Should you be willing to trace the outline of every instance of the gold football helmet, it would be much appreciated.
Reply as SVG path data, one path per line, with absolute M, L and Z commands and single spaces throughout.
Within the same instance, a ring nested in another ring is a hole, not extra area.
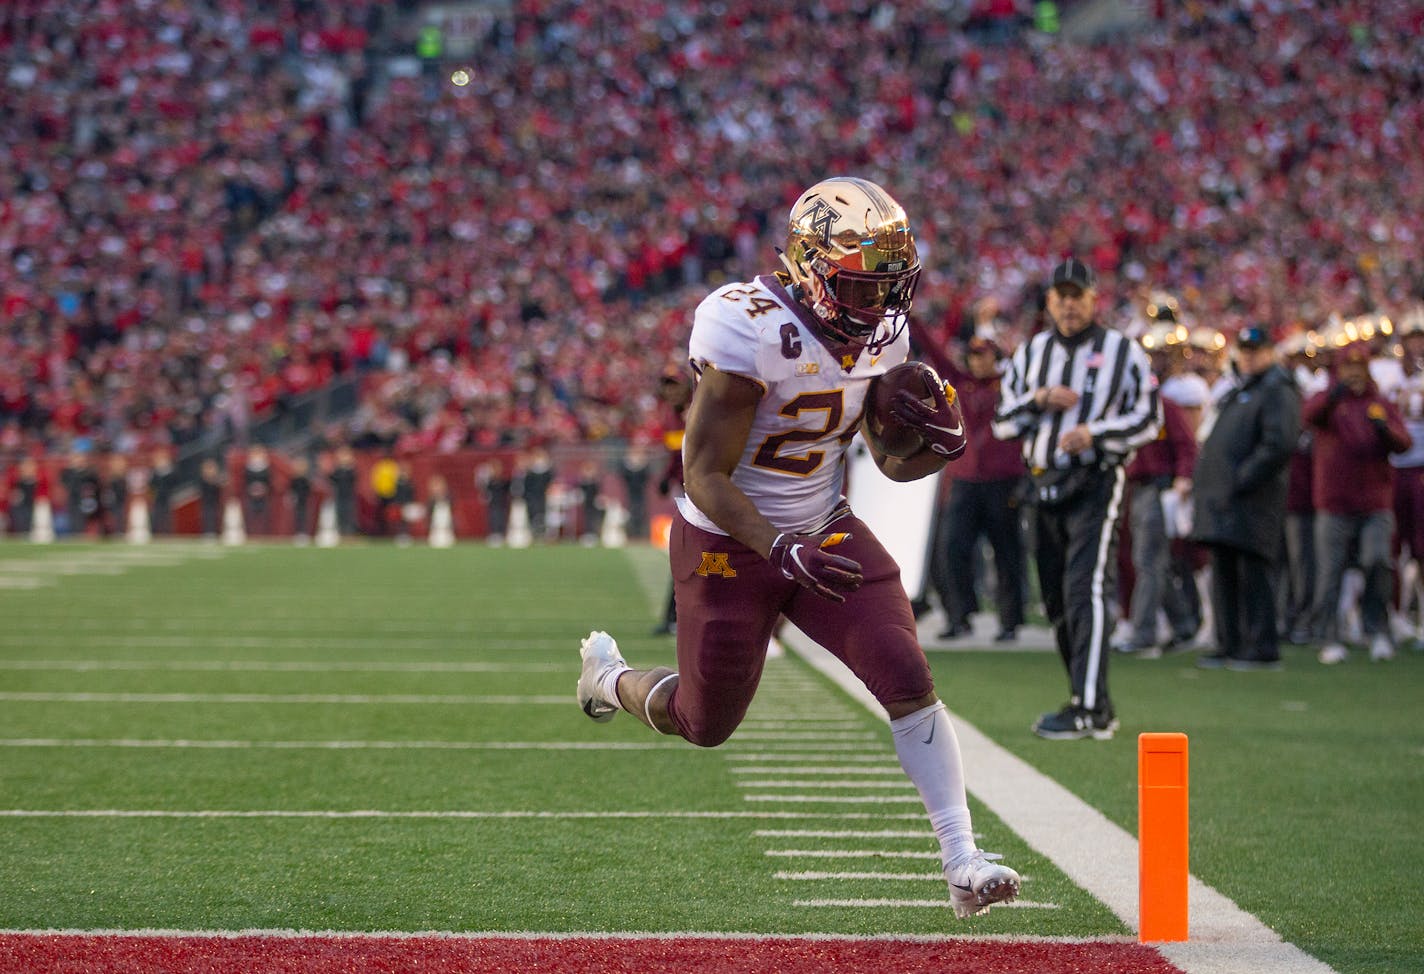
M 914 240 L 905 211 L 883 188 L 867 180 L 853 177 L 834 177 L 811 186 L 795 203 L 790 213 L 787 249 L 781 256 L 801 300 L 809 307 L 831 338 L 877 351 L 896 339 L 906 325 L 921 267 Z

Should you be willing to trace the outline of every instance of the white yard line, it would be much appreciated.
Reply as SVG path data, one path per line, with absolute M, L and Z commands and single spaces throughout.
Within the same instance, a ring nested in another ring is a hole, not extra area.
M 819 795 L 748 794 L 743 796 L 743 800 L 749 802 L 798 804 L 807 803 L 856 804 L 890 804 L 917 803 L 921 801 L 918 793 L 911 793 L 902 797 L 871 795 L 867 796 Z
M 722 820 L 801 820 L 815 818 L 837 821 L 876 820 L 923 817 L 915 815 L 888 815 L 877 813 L 822 813 L 763 811 L 554 811 L 402 810 L 302 810 L 280 809 L 250 810 L 81 809 L 57 810 L 33 809 L 0 809 L 0 819 L 315 819 L 320 820 L 371 819 L 496 820 L 528 819 L 547 820 L 661 819 Z
M 892 753 L 875 754 L 855 753 L 849 754 L 842 751 L 813 752 L 754 750 L 744 750 L 740 752 L 723 754 L 724 759 L 730 762 L 742 761 L 767 763 L 778 762 L 786 762 L 786 770 L 800 769 L 805 765 L 820 762 L 863 762 L 869 764 L 887 764 L 902 773 Z
M 921 908 L 947 910 L 951 907 L 948 898 L 941 897 L 936 899 L 914 900 L 886 899 L 827 899 L 793 900 L 791 905 L 795 907 L 808 908 L 891 908 L 895 909 L 912 908 Z M 999 904 L 999 908 L 1024 909 L 1058 909 L 1059 905 L 1022 900 L 1016 900 L 1008 903 Z
M 1071 792 L 997 744 L 953 714 L 970 790 L 1013 831 L 1056 864 L 1069 878 L 1107 906 L 1130 930 L 1138 930 L 1137 840 Z M 1335 974 L 1332 968 L 1288 942 L 1222 894 L 1192 876 L 1189 887 L 1189 941 L 1154 945 L 1167 959 L 1188 974 L 1235 974 L 1248 970 L 1254 974 Z M 787 628 L 782 642 L 885 720 L 884 711 L 841 662 L 792 626 Z
M 864 880 L 875 881 L 912 881 L 931 882 L 939 885 L 945 882 L 942 872 L 918 873 L 857 872 L 779 871 L 773 874 L 774 879 L 789 881 Z
M 776 719 L 753 719 L 745 720 L 739 725 L 739 729 L 756 730 L 777 730 L 823 728 L 831 729 L 844 728 L 852 728 L 859 729 L 863 727 L 860 719 L 849 714 L 845 719 L 830 720 L 819 718 L 793 716 Z
M 680 741 L 601 742 L 597 741 L 549 742 L 521 741 L 507 742 L 469 741 L 311 740 L 307 741 L 255 740 L 77 739 L 55 738 L 0 739 L 0 748 L 90 748 L 239 750 L 254 749 L 293 750 L 541 750 L 564 751 L 673 750 L 694 754 L 707 753 L 702 751 L 687 751 Z
M 227 649 L 292 650 L 370 650 L 389 651 L 443 649 L 491 651 L 566 648 L 566 641 L 541 639 L 521 640 L 472 638 L 468 635 L 454 634 L 447 638 L 371 637 L 327 637 L 291 635 L 238 637 L 200 633 L 189 635 L 121 635 L 96 633 L 79 637 L 50 632 L 23 634 L 7 629 L 0 637 L 0 647 L 14 649 L 44 648 L 109 649 L 161 649 L 174 648 L 206 651 Z
M 760 837 L 802 838 L 901 838 L 921 840 L 935 840 L 934 833 L 928 829 L 914 830 L 819 830 L 797 829 L 765 829 L 754 831 L 753 836 Z M 931 875 L 938 880 L 943 880 L 942 873 L 937 872 Z
M 733 736 L 733 740 L 812 741 L 847 741 L 852 740 L 875 741 L 880 737 L 871 731 L 787 731 L 751 730 L 745 731 L 738 729 Z
M 905 773 L 899 766 L 871 767 L 850 765 L 837 766 L 808 767 L 796 765 L 789 765 L 784 767 L 756 766 L 733 766 L 727 770 L 733 774 L 761 774 L 778 776 L 777 781 L 785 781 L 786 776 L 817 776 L 838 774 L 875 775 L 905 779 Z M 753 786 L 758 782 L 742 781 L 741 786 Z
M 928 851 L 868 849 L 847 850 L 833 849 L 808 850 L 804 849 L 774 849 L 765 851 L 765 856 L 781 858 L 820 858 L 843 859 L 870 858 L 876 859 L 887 858 L 926 860 L 940 861 L 940 854 L 938 850 Z
M 903 771 L 897 780 L 859 780 L 841 779 L 824 781 L 769 779 L 762 780 L 738 781 L 739 787 L 750 788 L 788 789 L 793 788 L 816 789 L 887 789 L 906 790 L 915 787 L 905 778 Z
M 350 694 L 135 693 L 61 692 L 0 692 L 0 701 L 11 702 L 180 704 L 201 703 L 251 704 L 430 705 L 550 705 L 567 706 L 569 702 L 567 695 L 436 695 L 390 694 L 372 695 Z
M 577 666 L 554 663 L 424 662 L 273 661 L 209 660 L 100 660 L 19 659 L 0 661 L 0 670 L 72 672 L 106 671 L 279 672 L 322 673 L 328 672 L 421 673 L 509 673 L 577 672 Z

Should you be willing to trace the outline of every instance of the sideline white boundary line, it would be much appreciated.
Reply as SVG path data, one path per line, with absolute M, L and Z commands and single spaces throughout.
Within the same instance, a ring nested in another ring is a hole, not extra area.
M 1130 930 L 1138 930 L 1137 874 L 1138 850 L 1136 839 L 1058 783 L 1007 751 L 951 711 L 971 792 L 1008 826 L 1062 870 L 1070 879 L 1108 907 Z M 1223 895 L 1192 875 L 1189 881 L 1189 942 L 1152 945 L 1187 974 L 1338 974 L 1333 969 L 1289 942 Z M 888 720 L 883 709 L 843 664 L 794 626 L 788 626 L 781 641 L 883 720 Z

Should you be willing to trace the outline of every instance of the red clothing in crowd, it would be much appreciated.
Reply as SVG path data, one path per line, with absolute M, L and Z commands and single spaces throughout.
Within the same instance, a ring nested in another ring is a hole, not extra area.
M 1388 461 L 1389 454 L 1406 450 L 1413 444 L 1399 411 L 1371 382 L 1361 395 L 1339 386 L 1316 394 L 1303 405 L 1302 422 L 1314 428 L 1313 491 L 1317 510 L 1333 514 L 1362 514 L 1393 509 L 1394 471 Z

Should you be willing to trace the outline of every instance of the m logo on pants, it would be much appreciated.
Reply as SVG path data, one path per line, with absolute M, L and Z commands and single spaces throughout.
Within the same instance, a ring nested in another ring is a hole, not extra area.
M 696 574 L 705 577 L 712 575 L 717 575 L 727 578 L 735 578 L 737 573 L 730 564 L 728 554 L 724 552 L 709 552 L 703 551 L 700 565 L 696 570 Z

